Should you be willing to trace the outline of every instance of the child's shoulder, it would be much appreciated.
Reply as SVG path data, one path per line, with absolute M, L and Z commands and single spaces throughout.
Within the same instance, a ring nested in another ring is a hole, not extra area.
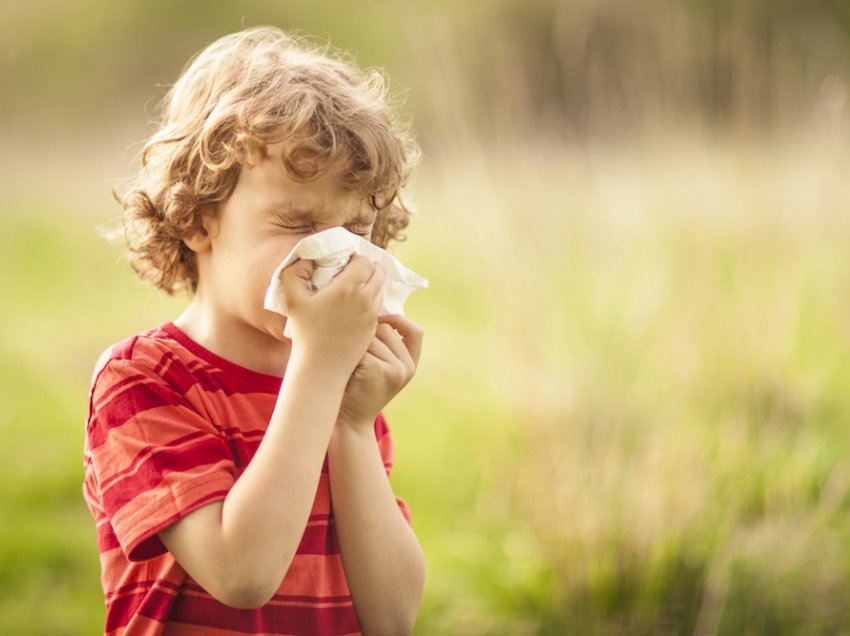
M 148 330 L 130 336 L 108 347 L 100 356 L 96 362 L 92 377 L 92 386 L 96 385 L 98 380 L 107 368 L 116 369 L 124 368 L 147 369 L 154 372 L 161 367 L 166 359 L 171 359 L 175 356 L 175 352 L 180 348 L 170 332 L 168 322 Z

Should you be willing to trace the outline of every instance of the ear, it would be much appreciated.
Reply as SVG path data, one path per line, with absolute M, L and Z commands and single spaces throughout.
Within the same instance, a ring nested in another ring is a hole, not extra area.
M 192 251 L 196 253 L 208 252 L 211 247 L 211 238 L 216 223 L 216 219 L 213 215 L 206 211 L 201 211 L 201 227 L 193 234 L 182 239 L 183 243 Z
M 182 239 L 182 241 L 192 252 L 201 253 L 209 250 L 210 246 L 210 240 L 208 231 L 204 228 L 201 228 L 193 234 Z

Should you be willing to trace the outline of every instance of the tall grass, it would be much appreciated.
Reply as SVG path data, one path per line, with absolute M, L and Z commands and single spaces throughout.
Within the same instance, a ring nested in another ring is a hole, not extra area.
M 438 347 L 440 372 L 425 367 L 420 382 L 446 387 L 428 415 L 453 419 L 446 445 L 468 444 L 469 460 L 480 469 L 477 492 L 461 507 L 441 511 L 448 517 L 430 547 L 440 563 L 431 589 L 444 603 L 424 617 L 424 633 L 727 634 L 835 634 L 846 628 L 850 615 L 844 592 L 849 575 L 847 439 L 848 339 L 848 194 L 842 185 L 848 150 L 815 141 L 757 146 L 681 141 L 612 151 L 534 153 L 525 148 L 493 148 L 446 165 L 423 186 L 424 216 L 417 221 L 415 242 L 404 248 L 438 279 L 431 298 L 429 345 Z M 404 430 L 405 436 L 431 436 L 439 423 L 428 421 L 426 432 Z M 430 470 L 451 474 L 455 467 L 448 457 Z M 434 244 L 444 256 L 434 262 Z M 458 382 L 467 392 L 455 397 Z
M 426 160 L 412 189 L 421 212 L 397 252 L 405 262 L 431 279 L 432 287 L 411 297 L 408 313 L 426 327 L 426 350 L 417 379 L 387 410 L 397 438 L 396 491 L 408 500 L 429 561 L 429 579 L 418 634 L 837 634 L 850 622 L 845 592 L 850 582 L 850 473 L 846 468 L 850 337 L 849 193 L 843 186 L 850 146 L 815 138 L 757 145 L 699 139 L 618 147 L 472 146 Z M 136 283 L 117 251 L 95 234 L 115 210 L 78 198 L 11 199 L 7 191 L 0 226 L 0 288 L 7 310 L 0 318 L 0 503 L 4 522 L 0 535 L 0 623 L 7 633 L 56 634 L 96 633 L 102 619 L 94 530 L 80 495 L 82 438 L 89 373 L 98 353 L 112 341 L 177 315 L 183 301 L 159 296 Z
M 152 84 L 173 81 L 187 55 L 227 30 L 264 22 L 331 35 L 337 45 L 358 50 L 363 64 L 386 64 L 407 92 L 427 154 L 412 196 L 422 210 L 397 253 L 433 285 L 410 298 L 409 314 L 426 328 L 426 348 L 417 379 L 387 410 L 398 442 L 394 487 L 409 503 L 430 563 L 428 585 L 417 634 L 587 634 L 806 635 L 850 633 L 850 512 L 847 423 L 850 388 L 850 191 L 845 184 L 850 157 L 847 130 L 847 11 L 838 2 L 576 1 L 327 4 L 298 6 L 258 0 L 212 12 L 203 4 L 158 2 L 102 12 L 99 0 L 87 0 L 82 7 L 60 2 L 48 12 L 22 5 L 6 9 L 3 84 L 11 87 L 3 106 L 0 210 L 0 436 L 0 632 L 14 634 L 95 634 L 103 621 L 94 528 L 81 500 L 82 441 L 89 373 L 101 349 L 120 338 L 176 316 L 184 303 L 144 289 L 95 230 L 116 214 L 101 176 L 121 174 L 131 152 L 93 156 L 108 124 L 139 139 Z

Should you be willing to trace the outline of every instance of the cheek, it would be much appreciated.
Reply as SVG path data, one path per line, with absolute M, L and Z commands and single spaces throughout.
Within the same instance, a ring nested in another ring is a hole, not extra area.
M 270 243 L 269 245 L 262 248 L 262 252 L 258 251 L 257 258 L 263 263 L 262 267 L 267 274 L 267 278 L 271 277 L 274 271 L 289 254 L 302 237 L 283 237 Z
M 261 304 L 274 272 L 301 238 L 283 237 L 275 237 L 253 242 L 253 246 L 247 254 L 243 252 L 239 258 L 225 264 L 226 271 L 221 272 L 227 279 L 228 294 L 232 294 L 253 305 Z
M 274 241 L 269 245 L 258 248 L 252 268 L 254 271 L 252 279 L 257 281 L 262 290 L 263 295 L 270 282 L 274 273 L 281 263 L 287 256 L 302 237 L 294 238 L 288 237 L 284 240 Z
M 260 289 L 264 289 L 268 284 L 277 261 L 259 253 L 245 255 L 241 254 L 238 258 L 220 264 L 219 271 L 219 281 L 228 289 L 224 293 L 238 297 L 255 296 Z

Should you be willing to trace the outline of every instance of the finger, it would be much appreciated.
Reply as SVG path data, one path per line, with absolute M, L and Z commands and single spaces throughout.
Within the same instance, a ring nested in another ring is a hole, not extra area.
M 372 276 L 376 265 L 363 255 L 353 255 L 342 271 L 333 278 L 328 286 L 335 284 L 365 284 Z
M 415 370 L 416 364 L 409 351 L 404 344 L 399 334 L 395 331 L 391 325 L 385 323 L 377 325 L 376 338 L 380 340 L 392 354 L 395 359 L 402 361 L 403 364 L 411 370 Z
M 375 291 L 383 287 L 386 277 L 386 270 L 380 263 L 375 263 L 373 272 L 369 279 L 365 282 L 365 287 Z
M 398 332 L 415 365 L 418 365 L 421 354 L 422 344 L 424 333 L 420 326 L 402 315 L 394 314 L 393 315 L 378 316 L 378 324 L 389 324 L 394 330 Z
M 376 337 L 372 339 L 366 352 L 377 358 L 384 362 L 391 364 L 397 360 L 397 356 L 393 350 L 388 345 L 383 338 L 381 338 L 376 332 Z
M 310 283 L 314 267 L 314 261 L 306 259 L 301 259 L 285 268 L 281 273 L 280 278 L 285 294 L 288 295 L 292 294 L 305 295 L 312 291 L 312 287 Z
M 367 350 L 355 368 L 353 375 L 362 375 L 364 371 L 374 367 L 380 367 L 386 362 L 373 354 L 371 350 Z
M 386 277 L 386 270 L 380 264 L 376 264 L 375 268 L 371 277 L 364 285 L 364 290 L 374 301 L 376 310 L 380 310 L 380 307 L 383 302 L 384 292 L 384 284 Z

